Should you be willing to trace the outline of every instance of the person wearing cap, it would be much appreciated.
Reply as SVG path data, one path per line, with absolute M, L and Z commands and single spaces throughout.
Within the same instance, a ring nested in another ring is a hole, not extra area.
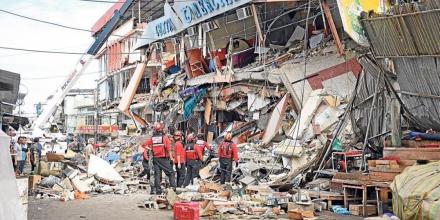
M 191 133 L 187 136 L 185 148 L 186 165 L 187 171 L 184 185 L 185 187 L 191 184 L 189 183 L 194 184 L 194 179 L 198 177 L 202 158 L 203 158 L 202 149 L 198 147 L 195 143 L 196 139 L 195 134 Z
M 173 138 L 175 142 L 174 145 L 174 163 L 177 174 L 177 187 L 182 187 L 184 183 L 186 170 L 185 163 L 185 152 L 184 147 L 182 143 L 182 139 L 183 135 L 181 131 L 175 131 Z
M 238 151 L 235 143 L 232 142 L 232 134 L 231 132 L 227 132 L 224 137 L 224 140 L 219 144 L 218 149 L 218 153 L 220 165 L 220 183 L 223 184 L 226 182 L 230 182 L 232 177 L 232 173 L 233 163 L 232 163 L 234 160 L 237 167 L 239 159 L 238 156 Z
M 170 185 L 172 188 L 176 188 L 176 184 L 174 175 L 174 171 L 171 164 L 171 160 L 173 160 L 173 157 L 171 149 L 171 143 L 169 139 L 163 132 L 163 125 L 160 123 L 155 123 L 153 126 L 153 135 L 149 138 L 143 143 L 143 147 L 148 149 L 152 151 L 153 162 L 154 176 L 154 190 L 156 191 L 151 193 L 162 194 L 162 190 L 160 185 L 161 179 L 162 171 L 166 174 L 169 179 Z

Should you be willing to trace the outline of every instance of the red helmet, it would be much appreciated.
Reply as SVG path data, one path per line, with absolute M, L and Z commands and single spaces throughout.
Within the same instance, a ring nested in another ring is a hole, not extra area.
M 195 136 L 194 133 L 189 133 L 187 136 L 186 140 L 188 141 L 186 142 L 193 142 L 195 140 Z
M 161 132 L 163 127 L 161 123 L 157 122 L 156 122 L 153 127 L 154 131 L 160 132 L 160 130 Z
M 181 131 L 175 131 L 174 135 L 173 135 L 175 140 L 181 140 L 181 139 L 183 135 Z
M 227 132 L 224 137 L 225 140 L 227 141 L 231 141 L 232 139 L 232 133 L 231 132 Z

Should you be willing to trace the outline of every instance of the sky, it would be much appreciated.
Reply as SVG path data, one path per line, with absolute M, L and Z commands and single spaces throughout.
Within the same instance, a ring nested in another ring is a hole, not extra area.
M 73 71 L 80 55 L 73 55 L 38 53 L 25 52 L 0 49 L 0 69 L 21 74 L 21 92 L 27 93 L 22 109 L 27 113 L 35 113 L 35 103 L 44 102 L 64 81 L 67 75 Z M 90 33 L 81 31 L 67 29 L 33 21 L 7 14 L 0 11 L 0 47 L 10 47 L 31 49 L 76 52 L 85 52 L 93 41 Z M 112 4 L 107 3 L 89 2 L 77 0 L 0 0 L 0 9 L 31 17 L 64 25 L 85 29 L 90 29 L 99 18 Z M 99 70 L 98 62 L 94 61 L 73 88 L 95 88 Z

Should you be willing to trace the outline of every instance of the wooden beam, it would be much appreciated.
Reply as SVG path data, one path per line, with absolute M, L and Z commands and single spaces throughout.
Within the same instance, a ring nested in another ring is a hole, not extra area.
M 252 11 L 255 24 L 259 38 L 260 46 L 265 46 L 263 45 L 264 43 L 264 39 L 261 28 L 255 5 L 256 4 L 252 4 L 251 7 Z
M 323 1 L 322 3 L 322 7 L 327 20 L 331 30 L 332 34 L 333 37 L 338 50 L 338 54 L 341 56 L 344 55 L 344 50 L 341 42 L 333 19 L 327 1 Z
M 440 160 L 440 148 L 384 148 L 383 152 L 383 156 L 385 157 L 390 156 L 394 156 L 398 157 L 402 160 Z
M 391 139 L 392 147 L 399 147 L 402 145 L 401 136 L 401 108 L 400 104 L 397 99 L 395 97 L 391 99 Z

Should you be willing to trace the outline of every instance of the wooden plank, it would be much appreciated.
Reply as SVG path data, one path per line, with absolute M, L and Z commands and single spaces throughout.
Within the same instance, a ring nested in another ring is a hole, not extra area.
M 322 7 L 326 18 L 330 27 L 331 32 L 336 44 L 339 56 L 340 55 L 344 55 L 344 50 L 341 42 L 335 25 L 332 17 L 330 9 L 327 2 L 325 1 L 322 2 Z
M 387 182 L 392 182 L 394 180 L 395 176 L 399 174 L 400 173 L 383 172 L 374 172 L 374 171 L 369 173 L 370 178 L 372 181 Z
M 411 166 L 417 163 L 417 161 L 415 160 L 400 160 L 399 162 L 399 166 L 404 167 Z
M 398 157 L 403 160 L 440 160 L 440 148 L 384 148 L 383 153 L 384 157 L 392 157 L 390 156 Z
M 375 161 L 376 165 L 389 165 L 390 163 L 390 161 L 388 160 L 377 160 Z
M 350 212 L 354 215 L 361 216 L 363 215 L 363 212 L 364 208 L 362 204 L 350 204 L 349 207 Z M 366 204 L 366 215 L 371 216 L 376 214 L 376 207 L 377 206 L 368 204 L 367 206 Z
M 204 116 L 205 124 L 208 125 L 209 125 L 211 121 L 211 117 L 212 103 L 210 99 L 206 99 L 205 106 Z
M 401 108 L 400 104 L 395 96 L 393 96 L 391 100 L 391 109 L 390 113 L 391 119 L 391 142 L 393 147 L 397 147 L 401 146 L 402 137 L 401 118 Z
M 401 147 L 412 148 L 422 148 L 428 146 L 433 146 L 438 145 L 440 148 L 440 141 L 430 140 L 402 140 L 402 142 Z M 385 147 L 392 147 L 391 143 L 388 139 L 386 142 L 385 140 Z

